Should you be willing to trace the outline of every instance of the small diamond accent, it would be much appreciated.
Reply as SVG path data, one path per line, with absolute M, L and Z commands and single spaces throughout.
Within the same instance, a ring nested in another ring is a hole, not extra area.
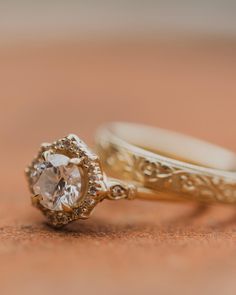
M 116 185 L 111 188 L 111 193 L 112 197 L 117 198 L 123 198 L 127 196 L 127 191 L 120 185 Z

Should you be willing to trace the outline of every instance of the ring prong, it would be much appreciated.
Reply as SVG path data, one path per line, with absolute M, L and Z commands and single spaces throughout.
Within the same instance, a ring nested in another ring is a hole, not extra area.
M 45 161 L 47 161 L 49 156 L 51 153 L 50 151 L 47 151 L 43 152 L 42 156 Z
M 42 143 L 41 146 L 42 149 L 46 149 L 50 147 L 52 145 L 49 143 Z
M 30 168 L 28 167 L 26 167 L 24 171 L 27 176 L 30 172 Z
M 68 212 L 72 212 L 73 211 L 71 207 L 67 206 L 66 205 L 62 203 L 62 205 L 63 211 Z
M 38 193 L 37 195 L 33 195 L 31 198 L 33 204 L 37 204 L 38 202 L 42 200 L 42 198 Z
M 84 158 L 71 158 L 69 162 L 71 164 L 80 165 L 82 163 L 83 159 Z
M 79 139 L 77 135 L 73 134 L 70 134 L 66 137 L 70 140 L 80 141 L 79 140 Z

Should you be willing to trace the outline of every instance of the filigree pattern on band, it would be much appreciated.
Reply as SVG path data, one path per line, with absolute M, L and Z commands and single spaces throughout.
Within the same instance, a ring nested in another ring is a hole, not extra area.
M 98 151 L 101 157 L 105 170 L 113 176 L 138 182 L 145 187 L 158 191 L 162 191 L 176 193 L 185 198 L 200 201 L 211 202 L 236 203 L 236 179 L 230 179 L 226 177 L 201 172 L 197 172 L 193 169 L 178 168 L 178 166 L 167 161 L 159 161 L 155 158 L 150 158 L 136 153 L 109 141 L 104 144 L 98 144 Z

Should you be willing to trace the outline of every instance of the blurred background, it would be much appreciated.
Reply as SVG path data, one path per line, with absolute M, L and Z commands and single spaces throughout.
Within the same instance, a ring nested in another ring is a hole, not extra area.
M 190 134 L 236 150 L 235 130 L 236 88 L 236 4 L 235 0 L 175 1 L 168 0 L 85 1 L 62 0 L 54 1 L 0 0 L 0 125 L 1 147 L 0 227 L 1 285 L 3 294 L 22 294 L 77 291 L 87 291 L 101 293 L 105 290 L 118 295 L 125 289 L 130 293 L 169 294 L 173 291 L 183 294 L 217 294 L 224 290 L 224 294 L 235 294 L 236 288 L 233 275 L 236 260 L 235 253 L 235 225 L 228 221 L 229 209 L 218 209 L 195 222 L 183 218 L 181 222 L 169 223 L 169 218 L 181 216 L 184 207 L 175 205 L 134 203 L 104 204 L 96 211 L 94 219 L 85 226 L 77 225 L 62 233 L 50 231 L 43 223 L 43 217 L 30 206 L 28 192 L 23 173 L 24 168 L 31 160 L 41 142 L 53 140 L 73 132 L 92 145 L 96 128 L 104 122 L 118 120 L 141 122 Z M 169 284 L 170 276 L 175 284 Z M 223 227 L 218 224 L 219 220 L 223 222 Z M 16 283 L 12 284 L 12 277 Z

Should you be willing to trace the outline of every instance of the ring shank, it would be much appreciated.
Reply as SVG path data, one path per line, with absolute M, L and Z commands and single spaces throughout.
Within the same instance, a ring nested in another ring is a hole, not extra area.
M 153 127 L 128 123 L 114 123 L 109 127 L 111 132 L 119 138 L 135 146 L 166 156 L 173 159 L 184 159 L 184 162 L 191 163 L 202 166 L 221 170 L 236 171 L 236 154 L 228 150 L 204 141 L 188 136 L 171 131 Z
M 150 191 L 145 194 L 143 191 L 144 198 L 171 200 L 191 200 L 209 202 L 236 203 L 236 154 L 228 150 L 200 140 L 184 135 L 169 131 L 163 129 L 128 123 L 112 123 L 101 128 L 97 134 L 97 149 L 100 156 L 106 172 L 114 177 L 136 182 L 140 187 Z M 142 189 L 137 197 L 142 198 Z

